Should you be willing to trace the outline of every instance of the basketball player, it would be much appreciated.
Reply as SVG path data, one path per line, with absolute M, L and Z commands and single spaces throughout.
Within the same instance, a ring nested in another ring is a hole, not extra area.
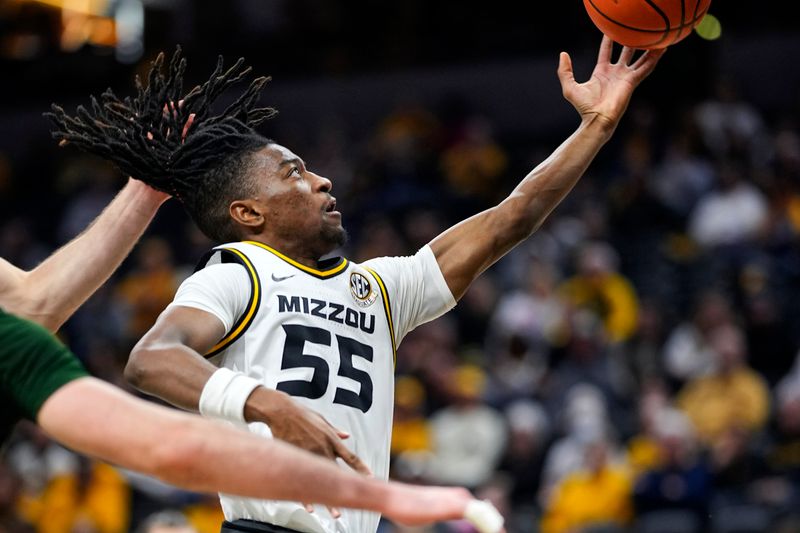
M 460 518 L 467 513 L 473 520 L 480 519 L 481 502 L 475 502 L 464 489 L 419 487 L 383 482 L 348 472 L 311 454 L 276 441 L 267 441 L 218 422 L 209 421 L 145 402 L 88 375 L 80 363 L 52 334 L 111 274 L 134 245 L 160 206 L 169 196 L 132 179 L 87 230 L 28 273 L 0 259 L 0 419 L 0 447 L 4 443 L 17 421 L 24 418 L 38 422 L 52 437 L 75 450 L 197 491 L 221 491 L 255 497 L 312 501 L 337 506 L 370 509 L 412 524 Z M 483 531 L 493 532 L 499 529 L 499 514 Z M 25 316 L 40 324 L 18 317 Z
M 122 170 L 178 197 L 202 230 L 221 244 L 201 262 L 200 269 L 181 286 L 174 300 L 133 351 L 125 374 L 133 384 L 178 406 L 249 425 L 250 431 L 263 436 L 273 435 L 332 458 L 317 436 L 295 429 L 304 422 L 284 413 L 282 406 L 290 396 L 350 435 L 349 446 L 380 479 L 388 476 L 395 350 L 409 330 L 452 309 L 475 278 L 522 240 L 527 238 L 571 189 L 615 129 L 636 87 L 652 71 L 663 52 L 650 50 L 634 60 L 634 50 L 624 47 L 617 61 L 612 61 L 612 42 L 604 38 L 592 77 L 585 84 L 574 81 L 570 56 L 562 52 L 557 73 L 565 96 L 582 118 L 578 129 L 546 160 L 529 173 L 504 202 L 445 231 L 411 257 L 377 258 L 358 265 L 343 258 L 320 259 L 345 243 L 345 233 L 329 179 L 316 174 L 291 150 L 257 134 L 252 128 L 274 112 L 254 105 L 265 78 L 255 79 L 241 97 L 222 114 L 212 117 L 207 106 L 225 89 L 245 75 L 241 61 L 225 72 L 221 64 L 205 84 L 192 90 L 171 118 L 159 112 L 164 102 L 178 98 L 185 64 L 177 52 L 165 75 L 159 59 L 151 70 L 148 89 L 140 86 L 137 98 L 123 101 L 109 92 L 93 111 L 73 118 L 56 109 L 57 137 L 114 161 Z M 321 508 L 310 514 L 301 504 L 221 496 L 226 519 L 223 531 L 374 533 L 380 516 L 371 512 L 345 511 L 338 520 Z M 189 113 L 195 113 L 195 124 L 182 145 L 175 132 Z M 142 132 L 156 124 L 155 134 L 144 138 Z

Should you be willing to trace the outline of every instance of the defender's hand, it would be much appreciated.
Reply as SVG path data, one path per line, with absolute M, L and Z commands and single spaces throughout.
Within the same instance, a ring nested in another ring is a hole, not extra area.
M 408 526 L 424 525 L 434 522 L 466 519 L 481 533 L 503 533 L 503 519 L 491 504 L 477 501 L 467 489 L 447 487 L 423 487 L 390 482 L 388 489 L 388 496 L 382 510 L 384 515 L 394 521 Z
M 560 54 L 558 73 L 563 95 L 575 108 L 584 120 L 600 119 L 613 131 L 627 107 L 634 90 L 653 70 L 666 49 L 650 50 L 643 53 L 635 62 L 631 63 L 635 50 L 624 46 L 616 63 L 611 62 L 613 43 L 610 38 L 604 35 L 600 48 L 597 63 L 589 80 L 583 83 L 577 83 L 574 76 L 571 58 L 565 51 Z

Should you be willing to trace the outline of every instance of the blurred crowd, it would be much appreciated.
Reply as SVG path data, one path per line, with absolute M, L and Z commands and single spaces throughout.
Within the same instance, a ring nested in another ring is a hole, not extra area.
M 668 111 L 638 100 L 594 166 L 538 232 L 479 278 L 453 312 L 410 333 L 398 350 L 392 477 L 405 481 L 466 486 L 502 509 L 511 533 L 800 531 L 800 297 L 800 126 L 794 113 L 766 116 L 740 96 L 733 80 L 720 80 L 709 98 Z M 345 120 L 322 120 L 313 139 L 275 136 L 306 160 L 311 169 L 331 179 L 351 240 L 342 252 L 353 260 L 412 253 L 450 225 L 501 200 L 559 141 L 503 136 L 480 111 L 455 98 L 432 110 L 408 103 L 392 110 L 372 132 L 353 132 Z M 221 515 L 214 496 L 192 494 L 78 456 L 54 444 L 32 425 L 21 425 L 0 466 L 0 531 L 115 533 L 148 527 L 147 516 L 164 509 L 178 510 L 199 533 L 217 532 Z M 169 205 L 120 272 L 66 326 L 61 335 L 95 375 L 124 387 L 121 372 L 131 347 L 153 323 L 209 243 L 174 205 Z M 54 181 L 61 208 L 44 229 L 35 209 L 0 224 L 0 257 L 29 267 L 84 228 L 119 188 L 120 177 L 97 161 L 74 157 L 64 160 Z M 0 191 L 19 179 L 0 157 Z M 470 532 L 466 524 L 450 523 L 430 529 L 439 532 Z M 407 529 L 384 522 L 382 533 Z

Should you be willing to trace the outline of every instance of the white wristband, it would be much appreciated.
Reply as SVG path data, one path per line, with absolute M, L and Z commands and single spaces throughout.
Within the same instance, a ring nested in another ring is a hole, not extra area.
M 489 501 L 473 500 L 468 503 L 464 514 L 464 518 L 473 524 L 480 533 L 498 533 L 502 530 L 504 523 L 504 518 Z
M 220 368 L 212 374 L 203 389 L 199 402 L 199 412 L 205 416 L 245 423 L 244 410 L 245 404 L 252 391 L 261 384 L 253 378 L 226 368 Z

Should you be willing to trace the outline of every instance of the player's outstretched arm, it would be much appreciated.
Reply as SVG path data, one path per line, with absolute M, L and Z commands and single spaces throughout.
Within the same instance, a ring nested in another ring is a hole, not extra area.
M 330 462 L 278 441 L 258 437 L 230 426 L 148 403 L 94 378 L 86 377 L 68 383 L 47 399 L 38 414 L 38 423 L 56 440 L 78 451 L 118 465 L 157 477 L 167 482 L 195 491 L 228 493 L 257 498 L 313 502 L 337 507 L 360 508 L 380 512 L 395 520 L 410 524 L 421 524 L 464 517 L 472 498 L 467 490 L 455 488 L 421 487 L 383 482 L 342 469 Z
M 520 242 L 531 235 L 572 188 L 585 171 L 600 149 L 611 136 L 625 111 L 635 88 L 651 73 L 664 50 L 649 50 L 633 62 L 634 50 L 624 47 L 617 61 L 612 62 L 612 41 L 604 36 L 595 68 L 588 82 L 578 83 L 574 78 L 570 56 L 563 51 L 560 56 L 558 74 L 564 96 L 580 114 L 581 123 L 577 130 L 544 161 L 529 173 L 515 189 L 508 198 L 498 205 L 466 220 L 446 231 L 431 242 L 431 246 L 450 289 L 456 299 L 461 297 L 475 278 Z
M 180 306 L 171 306 L 164 311 L 153 327 L 134 348 L 125 370 L 125 377 L 135 387 L 179 407 L 193 411 L 199 411 L 203 392 L 213 375 L 219 370 L 201 355 L 207 353 L 225 333 L 224 326 L 217 317 L 203 310 Z M 343 444 L 342 439 L 349 436 L 332 426 L 320 415 L 301 406 L 285 393 L 258 386 L 245 398 L 240 399 L 245 403 L 234 415 L 241 421 L 267 423 L 275 437 L 332 460 L 340 457 L 351 467 L 364 474 L 370 473 L 367 466 Z M 219 401 L 230 402 L 224 392 L 220 390 Z M 231 389 L 236 389 L 237 383 L 232 383 Z
M 139 181 L 131 179 L 115 198 L 86 230 L 31 271 L 25 272 L 0 259 L 0 306 L 9 312 L 36 322 L 51 330 L 56 330 L 104 283 L 129 253 L 153 218 L 160 205 L 169 197 L 163 193 L 158 192 Z

